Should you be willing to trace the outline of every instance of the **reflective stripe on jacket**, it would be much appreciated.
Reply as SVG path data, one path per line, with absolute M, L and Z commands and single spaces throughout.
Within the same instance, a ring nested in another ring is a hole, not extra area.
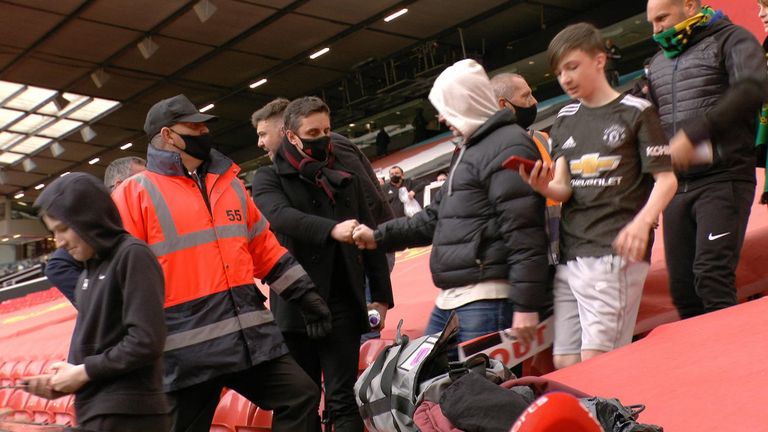
M 230 160 L 214 150 L 204 181 L 208 198 L 207 203 L 196 181 L 186 174 L 178 154 L 149 147 L 148 170 L 129 178 L 114 191 L 113 195 L 127 231 L 146 242 L 157 257 L 163 269 L 166 287 L 165 296 L 165 317 L 168 333 L 165 349 L 165 368 L 164 385 L 167 392 L 203 382 L 219 375 L 238 371 L 288 353 L 269 309 L 264 306 L 265 297 L 254 284 L 254 277 L 273 279 L 272 288 L 279 293 L 307 274 L 297 265 L 284 265 L 290 256 L 269 230 L 267 221 L 256 208 L 238 177 L 239 168 Z

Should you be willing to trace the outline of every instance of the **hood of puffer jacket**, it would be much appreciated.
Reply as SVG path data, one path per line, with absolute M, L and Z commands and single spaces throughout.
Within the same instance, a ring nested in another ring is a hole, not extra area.
M 496 104 L 492 87 L 484 68 L 474 60 L 467 59 L 460 61 L 449 67 L 438 76 L 429 94 L 429 100 L 441 115 L 454 127 L 459 130 L 466 141 L 474 132 L 499 110 Z
M 117 208 L 102 181 L 92 175 L 84 173 L 72 173 L 53 182 L 45 188 L 33 205 L 38 208 L 39 215 L 46 214 L 51 217 L 60 220 L 70 227 L 101 257 L 107 256 L 121 240 L 123 235 L 127 233 L 124 228 Z

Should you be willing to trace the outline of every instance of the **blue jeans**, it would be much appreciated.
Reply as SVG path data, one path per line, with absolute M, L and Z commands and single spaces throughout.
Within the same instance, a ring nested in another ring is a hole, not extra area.
M 458 316 L 460 325 L 457 342 L 462 342 L 490 333 L 509 328 L 512 326 L 513 307 L 510 301 L 503 299 L 496 300 L 483 300 L 472 302 L 454 309 Z M 432 312 L 425 334 L 433 334 L 441 331 L 449 319 L 452 310 L 446 310 L 435 307 Z

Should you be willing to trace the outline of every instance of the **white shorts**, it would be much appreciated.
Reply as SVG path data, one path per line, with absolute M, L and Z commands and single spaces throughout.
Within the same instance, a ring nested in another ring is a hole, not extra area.
M 649 267 L 648 262 L 629 263 L 620 256 L 610 256 L 578 258 L 557 266 L 554 284 L 554 311 L 555 329 L 553 351 L 555 355 L 572 355 L 579 354 L 584 350 L 608 351 L 631 343 L 645 280 Z

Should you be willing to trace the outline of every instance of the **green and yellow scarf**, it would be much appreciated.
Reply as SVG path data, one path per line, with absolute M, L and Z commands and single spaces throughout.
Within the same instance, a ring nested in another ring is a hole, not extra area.
M 699 13 L 677 24 L 673 27 L 665 31 L 653 36 L 654 41 L 659 45 L 667 58 L 672 58 L 676 57 L 685 51 L 693 33 L 697 29 L 705 27 L 718 20 L 723 16 L 722 11 L 716 11 L 708 6 L 704 6 Z

